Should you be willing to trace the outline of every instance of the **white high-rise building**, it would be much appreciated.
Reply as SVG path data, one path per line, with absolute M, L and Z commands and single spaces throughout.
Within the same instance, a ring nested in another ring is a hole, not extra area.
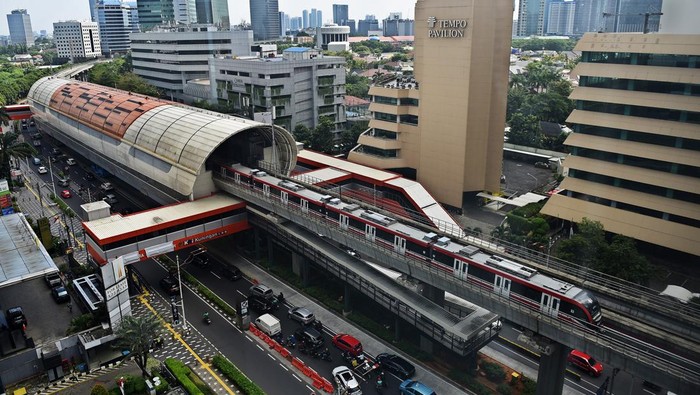
M 74 59 L 79 58 L 95 58 L 101 56 L 102 52 L 98 23 L 90 21 L 74 21 L 55 22 L 53 25 L 54 28 L 53 35 L 58 57 Z
M 16 45 L 18 44 L 22 44 L 30 47 L 34 45 L 34 39 L 31 24 L 30 16 L 25 9 L 15 9 L 17 10 L 12 10 L 10 14 L 7 14 L 7 18 L 9 29 L 11 42 Z
M 130 48 L 130 42 L 129 35 L 130 33 L 139 31 L 138 15 L 136 5 L 118 0 L 96 0 L 95 9 L 95 20 L 92 20 L 98 23 L 102 50 L 103 53 L 107 55 L 120 52 L 127 52 Z
M 173 0 L 174 16 L 176 23 L 185 24 L 190 24 L 197 23 L 197 18 L 196 5 L 195 0 Z

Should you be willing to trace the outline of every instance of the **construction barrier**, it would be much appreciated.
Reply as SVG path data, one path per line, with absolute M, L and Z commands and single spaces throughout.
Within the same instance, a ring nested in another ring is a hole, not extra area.
M 291 353 L 288 349 L 284 348 L 281 348 L 283 349 L 279 351 L 283 358 L 290 359 Z
M 294 357 L 292 359 L 292 365 L 299 370 L 302 371 L 305 366 L 304 362 L 298 358 Z
M 302 368 L 302 372 L 305 376 L 310 377 L 311 377 L 313 370 L 309 366 L 305 365 Z
M 333 393 L 334 389 L 334 388 L 331 382 L 328 380 L 324 378 L 322 378 L 323 388 L 324 391 L 328 393 Z
M 313 380 L 313 381 L 312 385 L 317 389 L 322 390 L 323 388 L 323 382 L 320 380 Z
M 277 342 L 275 342 L 274 347 L 275 351 L 281 354 L 283 347 L 282 345 Z

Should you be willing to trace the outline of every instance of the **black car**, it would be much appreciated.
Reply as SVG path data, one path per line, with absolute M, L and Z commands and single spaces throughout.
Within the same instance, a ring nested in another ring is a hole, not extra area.
M 27 325 L 27 321 L 22 309 L 19 305 L 8 309 L 6 313 L 6 316 L 8 324 L 12 329 L 18 329 L 23 327 Z
M 54 287 L 52 290 L 52 295 L 54 299 L 57 303 L 61 303 L 68 302 L 70 301 L 70 297 L 65 287 L 61 286 L 57 286 L 59 287 Z
M 248 299 L 249 308 L 254 311 L 261 314 L 273 311 L 275 307 L 272 302 L 265 298 L 255 295 L 250 295 Z
M 386 370 L 405 380 L 415 375 L 415 367 L 409 362 L 403 358 L 397 355 L 384 353 L 380 353 L 376 358 L 381 367 Z
M 295 334 L 295 338 L 306 347 L 314 350 L 320 348 L 323 344 L 324 340 L 321 333 L 317 330 L 310 326 L 304 326 L 296 330 Z
M 95 179 L 95 176 L 91 173 L 86 173 L 84 177 L 86 180 L 90 181 Z
M 222 272 L 224 277 L 232 281 L 234 281 L 238 280 L 242 278 L 242 272 L 235 266 L 231 265 L 227 265 L 222 268 Z
M 172 277 L 165 277 L 160 281 L 160 285 L 163 290 L 169 295 L 171 296 L 178 295 L 179 293 L 179 286 L 177 280 Z

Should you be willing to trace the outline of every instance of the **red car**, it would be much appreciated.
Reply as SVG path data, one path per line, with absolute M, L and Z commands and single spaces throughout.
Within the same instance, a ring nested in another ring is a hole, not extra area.
M 603 369 L 603 365 L 587 354 L 583 352 L 576 350 L 572 350 L 568 358 L 568 362 L 576 366 L 585 371 L 592 376 L 599 377 L 602 373 Z
M 363 348 L 361 342 L 352 336 L 347 334 L 337 334 L 332 338 L 332 342 L 337 348 L 354 356 L 357 356 L 363 353 Z
M 68 190 L 64 190 L 60 193 L 62 198 L 71 198 L 71 192 Z

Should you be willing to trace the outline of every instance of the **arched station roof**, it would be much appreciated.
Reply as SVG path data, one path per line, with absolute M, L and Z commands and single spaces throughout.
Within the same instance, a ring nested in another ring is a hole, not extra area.
M 159 99 L 89 83 L 52 77 L 47 77 L 35 82 L 27 96 L 35 111 L 48 113 L 50 109 L 108 137 L 96 139 L 90 147 L 109 157 L 119 156 L 119 152 L 111 152 L 116 144 L 105 144 L 105 140 L 126 144 L 157 159 L 143 161 L 127 160 L 125 165 L 184 195 L 190 195 L 206 161 L 217 148 L 233 136 L 244 131 L 256 131 L 267 141 L 271 143 L 273 129 L 278 161 L 282 172 L 288 175 L 296 162 L 296 144 L 291 134 L 279 126 L 272 128 L 268 125 L 250 120 L 202 110 Z M 139 156 L 134 150 L 128 148 L 120 152 L 134 158 Z M 158 160 L 165 162 L 171 166 L 157 166 Z M 73 137 L 83 141 L 80 137 L 90 140 L 92 135 Z

